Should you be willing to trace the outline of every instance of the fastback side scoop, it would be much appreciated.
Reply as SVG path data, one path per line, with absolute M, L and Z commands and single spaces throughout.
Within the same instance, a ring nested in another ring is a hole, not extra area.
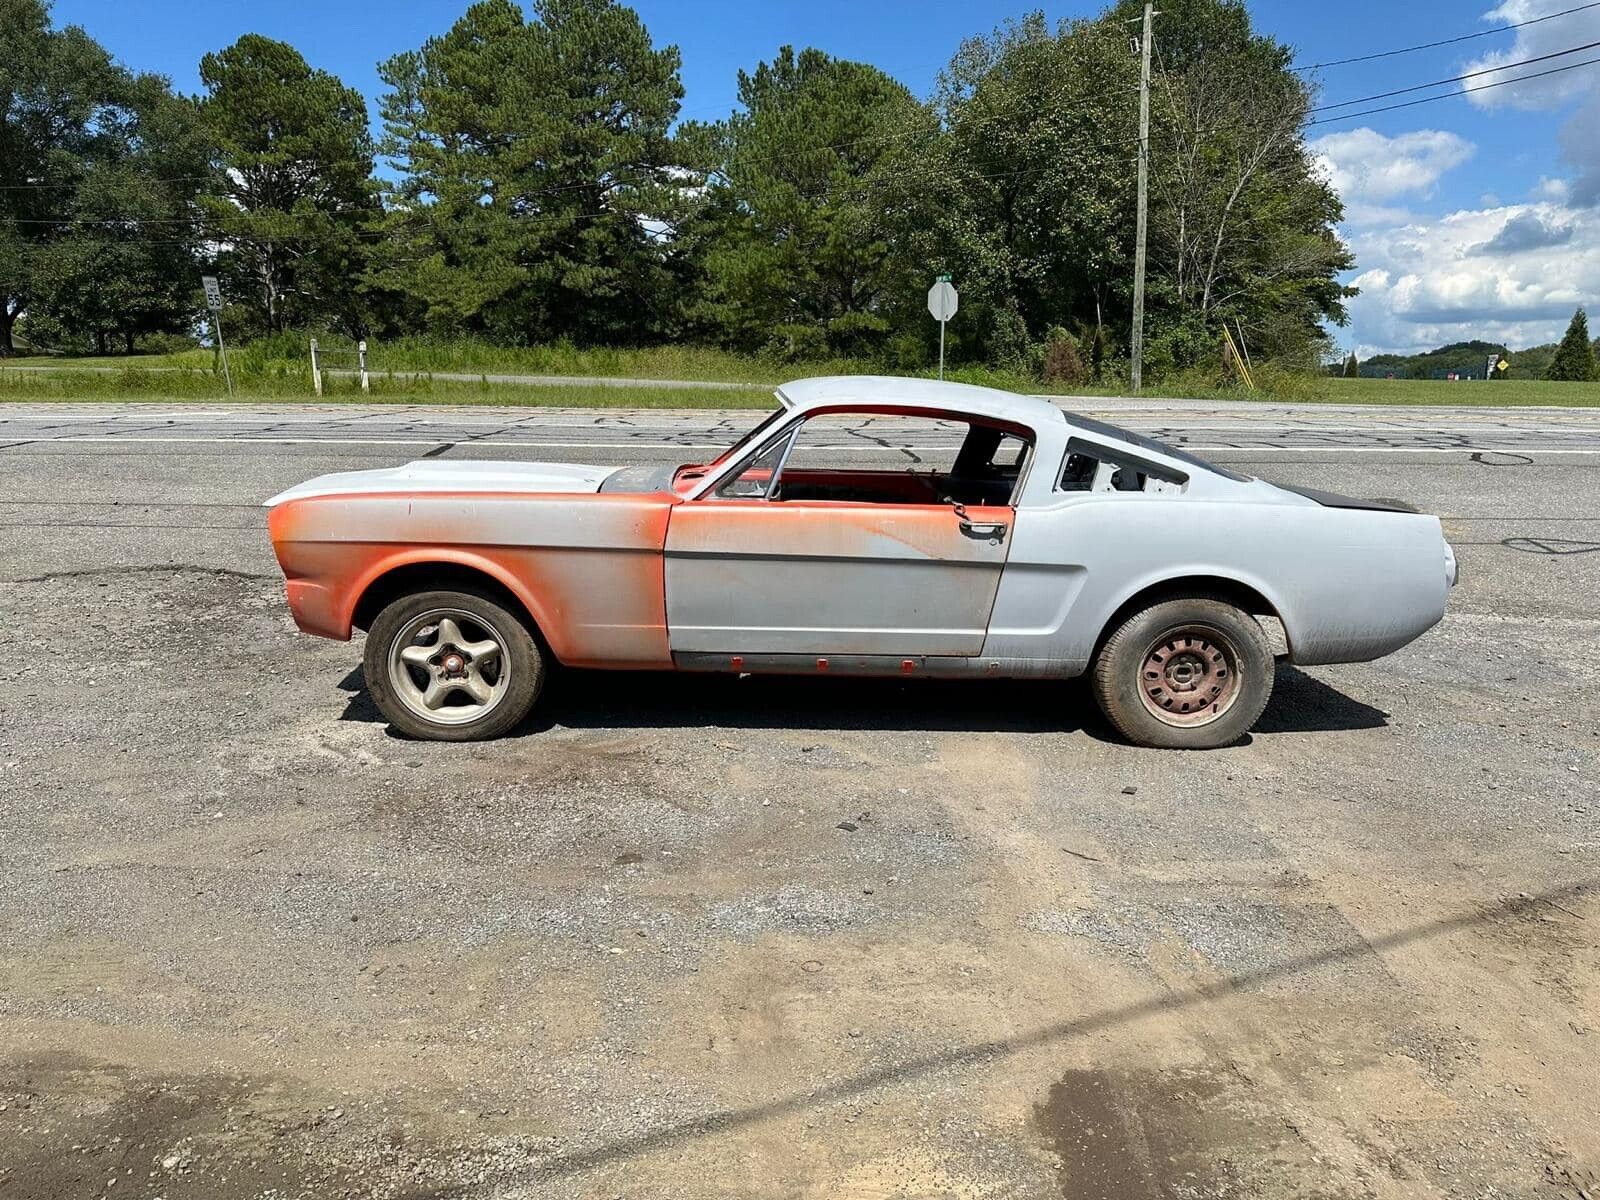
M 398 467 L 323 474 L 279 493 L 264 502 L 267 507 L 298 499 L 321 496 L 384 493 L 404 493 L 509 492 L 581 494 L 597 492 L 606 478 L 615 473 L 619 467 L 577 464 L 444 460 L 419 460 Z

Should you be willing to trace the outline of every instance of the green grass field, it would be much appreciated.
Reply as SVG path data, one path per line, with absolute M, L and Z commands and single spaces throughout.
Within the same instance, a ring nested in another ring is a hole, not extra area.
M 782 363 L 696 346 L 582 350 L 567 345 L 511 349 L 473 341 L 437 342 L 410 340 L 374 346 L 369 359 L 373 390 L 362 394 L 351 376 L 326 375 L 323 402 L 409 403 L 595 407 L 765 407 L 772 401 L 764 389 L 789 379 L 823 375 L 873 373 L 882 369 L 853 359 Z M 1287 372 L 1264 366 L 1257 371 L 1261 391 L 1219 386 L 1205 372 L 1193 371 L 1146 385 L 1146 396 L 1220 401 L 1483 406 L 1600 406 L 1600 385 L 1511 380 L 1492 383 L 1337 378 Z M 24 358 L 0 361 L 0 401 L 215 401 L 227 396 L 210 351 L 195 349 L 172 354 L 93 358 Z M 296 341 L 281 340 L 246 345 L 229 356 L 239 401 L 315 401 L 308 360 Z M 579 384 L 548 386 L 434 379 L 428 372 L 686 380 L 753 385 L 747 390 L 608 387 Z M 950 379 L 1015 391 L 1096 397 L 1128 394 L 1119 372 L 1116 382 L 1078 387 L 1048 387 L 1027 374 L 960 366 L 947 373 Z M 325 367 L 354 365 L 352 346 L 328 346 Z
M 1304 399 L 1317 402 L 1360 404 L 1600 407 L 1600 383 L 1577 384 L 1534 380 L 1509 380 L 1490 383 L 1479 381 L 1455 382 L 1428 380 L 1405 380 L 1324 378 L 1313 380 L 1315 394 Z

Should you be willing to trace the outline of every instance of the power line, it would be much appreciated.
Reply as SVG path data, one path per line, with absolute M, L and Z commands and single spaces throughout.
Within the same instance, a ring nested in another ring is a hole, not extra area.
M 1540 78 L 1600 63 L 1600 57 L 1525 75 L 1467 88 L 1461 90 L 1380 107 L 1318 119 L 1305 123 L 1308 127 L 1406 108 L 1441 100 L 1452 99 L 1466 94 Z
M 44 182 L 35 182 L 0 185 L 0 191 L 39 189 L 70 189 L 80 187 L 83 180 L 56 183 Z M 214 174 L 151 178 L 135 175 L 139 183 L 170 183 L 204 181 L 212 179 Z
M 1330 67 L 1370 61 L 1459 43 L 1514 30 L 1588 10 L 1600 7 L 1600 0 L 1593 1 L 1568 9 L 1523 21 L 1446 39 L 1353 57 L 1316 63 L 1292 68 L 1296 72 L 1305 72 Z
M 1427 83 L 1419 84 L 1340 102 L 1318 106 L 1307 111 L 1314 113 L 1346 107 L 1463 81 L 1502 71 L 1547 61 L 1600 46 L 1600 40 L 1550 53 Z

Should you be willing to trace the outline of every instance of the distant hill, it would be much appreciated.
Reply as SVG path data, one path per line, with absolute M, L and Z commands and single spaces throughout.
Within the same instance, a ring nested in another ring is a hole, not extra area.
M 1483 379 L 1488 355 L 1494 353 L 1506 356 L 1511 364 L 1505 375 L 1512 379 L 1541 379 L 1556 350 L 1556 342 L 1518 350 L 1511 350 L 1503 344 L 1474 340 L 1448 345 L 1416 355 L 1375 355 L 1359 362 L 1362 377 L 1420 379 L 1443 379 L 1453 372 L 1462 377 Z M 1329 373 L 1338 376 L 1344 370 L 1341 363 L 1330 366 Z M 1600 354 L 1600 339 L 1596 340 L 1596 349 Z

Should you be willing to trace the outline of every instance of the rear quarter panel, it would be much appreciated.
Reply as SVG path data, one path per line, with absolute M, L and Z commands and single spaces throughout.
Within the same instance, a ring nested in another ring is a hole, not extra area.
M 500 582 L 526 607 L 558 660 L 573 666 L 670 666 L 665 619 L 662 550 L 673 497 L 662 494 L 445 494 L 315 496 L 283 502 L 272 509 L 267 522 L 297 624 L 308 632 L 347 640 L 358 601 L 368 588 L 395 568 L 420 563 L 452 564 L 479 570 Z
M 1285 628 L 1293 661 L 1309 664 L 1372 659 L 1405 645 L 1442 619 L 1448 589 L 1442 532 L 1437 518 L 1414 514 L 1324 508 L 1311 502 L 1279 504 L 1139 493 L 1094 494 L 1064 498 L 1053 505 L 1019 510 L 1015 538 L 984 649 L 985 659 L 1043 658 L 1062 674 L 1087 668 L 1099 636 L 1120 608 L 1143 590 L 1169 581 L 1201 576 L 1217 577 L 1251 587 L 1271 602 Z

